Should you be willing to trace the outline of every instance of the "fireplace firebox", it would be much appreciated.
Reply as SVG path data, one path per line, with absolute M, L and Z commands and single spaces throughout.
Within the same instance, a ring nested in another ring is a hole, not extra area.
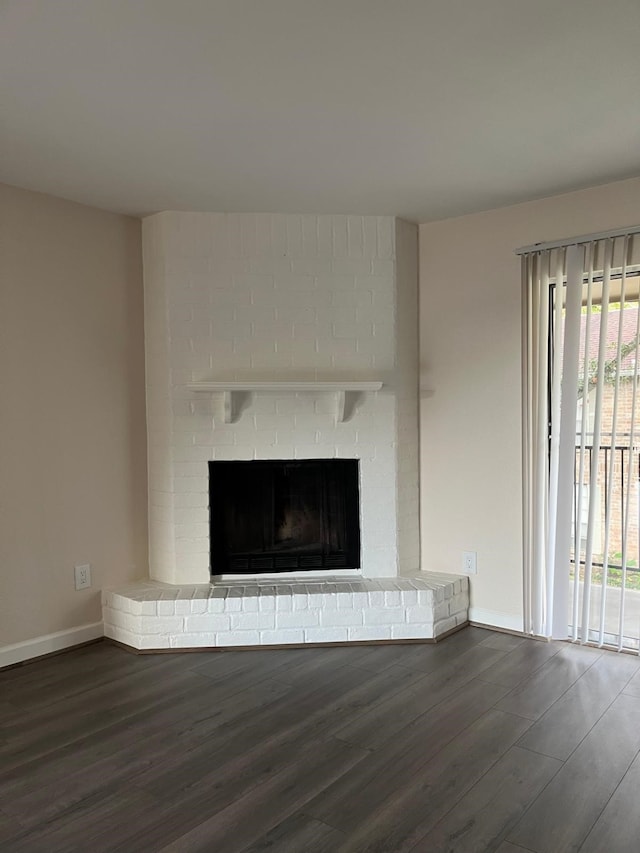
M 350 459 L 308 460 L 214 461 L 209 463 L 210 531 L 211 575 L 350 569 L 360 568 L 359 487 L 359 461 Z

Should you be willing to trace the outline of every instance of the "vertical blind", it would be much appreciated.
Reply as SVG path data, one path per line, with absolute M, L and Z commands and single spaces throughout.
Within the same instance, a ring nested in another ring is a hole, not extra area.
M 519 250 L 522 257 L 523 316 L 523 426 L 525 630 L 536 635 L 638 649 L 640 634 L 640 402 L 638 391 L 640 325 L 638 249 L 636 228 L 623 233 L 602 235 Z

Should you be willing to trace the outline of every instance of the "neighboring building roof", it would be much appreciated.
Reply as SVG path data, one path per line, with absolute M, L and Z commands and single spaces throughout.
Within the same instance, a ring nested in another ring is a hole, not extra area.
M 625 310 L 616 309 L 610 310 L 607 315 L 606 336 L 606 359 L 610 360 L 616 356 L 620 324 L 622 318 L 622 344 L 628 344 L 634 341 L 638 333 L 638 304 L 626 305 Z M 588 361 L 594 361 L 598 358 L 601 323 L 604 315 L 600 313 L 592 313 L 590 316 L 588 350 Z M 585 354 L 587 314 L 583 314 L 581 318 L 581 329 L 579 359 L 581 365 Z M 633 370 L 637 351 L 635 348 L 622 359 L 622 371 Z

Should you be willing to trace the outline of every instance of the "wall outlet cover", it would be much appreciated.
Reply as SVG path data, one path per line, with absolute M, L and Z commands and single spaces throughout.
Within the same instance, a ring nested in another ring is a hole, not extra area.
M 75 589 L 78 590 L 86 589 L 91 587 L 91 565 L 88 564 L 75 565 Z
M 473 551 L 464 551 L 463 554 L 462 569 L 465 574 L 477 574 L 477 552 Z

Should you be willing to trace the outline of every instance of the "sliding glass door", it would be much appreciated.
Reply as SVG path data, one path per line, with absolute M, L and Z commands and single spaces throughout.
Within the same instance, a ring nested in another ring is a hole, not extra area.
M 640 646 L 640 309 L 640 268 L 634 262 L 632 236 L 624 235 L 527 253 L 523 258 L 523 295 L 525 302 L 525 559 L 528 596 L 526 604 L 530 632 L 636 651 Z

